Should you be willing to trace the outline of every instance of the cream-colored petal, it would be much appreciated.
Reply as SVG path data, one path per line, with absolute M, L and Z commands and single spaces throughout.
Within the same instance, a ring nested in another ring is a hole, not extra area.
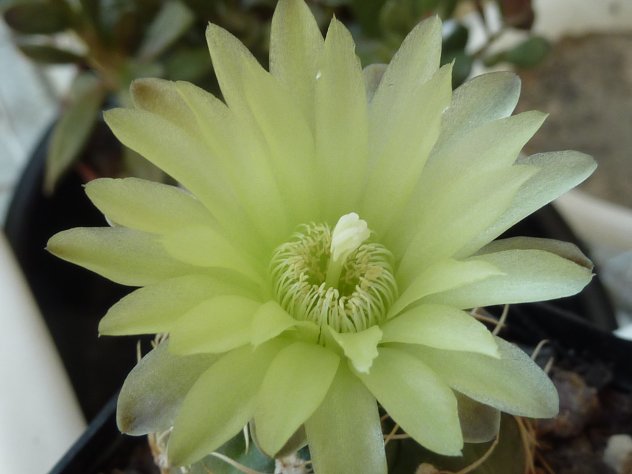
M 282 350 L 272 362 L 261 385 L 254 416 L 257 438 L 262 450 L 272 456 L 278 452 L 292 435 L 314 412 L 323 401 L 335 376 L 340 360 L 335 353 L 319 345 L 297 342 Z
M 475 260 L 469 261 L 459 261 L 452 259 L 446 259 L 424 268 L 415 278 L 390 308 L 388 314 L 389 319 L 395 316 L 411 304 L 429 295 L 455 289 L 487 278 L 491 276 L 503 274 L 499 269 L 489 263 Z
M 380 348 L 380 355 L 374 362 L 369 374 L 356 374 L 394 420 L 399 424 L 406 433 L 423 446 L 437 453 L 452 456 L 460 454 L 463 446 L 463 441 L 457 413 L 457 401 L 451 389 L 434 372 L 418 359 L 398 349 L 392 348 Z
M 441 134 L 438 140 L 437 147 L 441 147 L 455 137 L 489 122 L 510 116 L 518 101 L 520 90 L 520 79 L 515 73 L 503 71 L 483 74 L 465 82 L 454 91 L 451 104 L 443 116 L 441 128 Z
M 538 154 L 518 159 L 518 163 L 536 167 L 540 170 L 520 188 L 514 197 L 512 204 L 502 216 L 491 226 L 471 240 L 458 254 L 466 256 L 471 254 L 495 238 L 510 227 L 541 207 L 568 191 L 583 181 L 594 172 L 597 165 L 593 158 L 588 155 L 573 151 L 554 152 Z
M 170 257 L 155 235 L 124 228 L 83 228 L 79 227 L 60 232 L 49 239 L 47 246 L 47 250 L 62 259 L 81 266 L 123 285 L 142 286 L 165 279 L 197 272 L 194 267 L 178 261 Z
M 455 289 L 430 295 L 422 300 L 423 302 L 445 304 L 460 308 L 469 308 L 493 305 L 539 301 L 570 296 L 582 290 L 590 281 L 592 277 L 591 271 L 585 267 L 552 253 L 540 250 L 507 250 L 498 252 L 475 256 L 468 260 L 486 262 L 498 268 L 504 274 L 495 276 Z
M 433 349 L 423 346 L 408 346 L 408 352 L 413 354 L 430 367 L 454 389 L 477 401 L 497 408 L 511 414 L 536 418 L 548 418 L 556 415 L 558 411 L 558 397 L 555 387 L 548 377 L 527 354 L 517 347 L 499 338 L 496 338 L 501 357 L 493 358 L 480 354 Z
M 225 30 L 210 24 L 207 31 L 207 39 L 217 77 L 228 105 L 239 118 L 242 127 L 250 136 L 252 160 L 258 159 L 268 163 L 267 174 L 259 178 L 270 182 L 268 193 L 272 193 L 279 209 L 288 209 L 294 224 L 302 222 L 296 218 L 317 218 L 317 191 L 312 177 L 315 171 L 313 158 L 314 152 L 313 136 L 305 117 L 299 107 L 276 79 L 265 70 L 240 41 Z M 285 238 L 289 229 L 282 221 L 273 226 L 281 229 L 276 233 Z M 268 216 L 269 210 L 253 202 L 264 216 Z
M 176 466 L 190 464 L 216 450 L 241 430 L 248 422 L 254 413 L 256 396 L 269 364 L 284 345 L 283 341 L 275 340 L 261 346 L 255 350 L 248 346 L 231 352 L 223 357 L 202 374 L 186 396 L 175 420 L 174 427 L 168 442 L 168 457 L 171 464 Z
M 333 382 L 324 400 L 305 424 L 311 459 L 316 473 L 343 473 L 386 474 L 387 469 L 382 430 L 376 400 L 358 379 L 351 373 L 344 363 L 340 365 Z
M 244 345 L 250 342 L 250 328 L 254 315 L 261 303 L 251 299 L 235 295 L 224 295 L 210 299 L 196 306 L 180 318 L 170 333 L 170 349 L 174 354 L 185 355 L 199 353 L 223 353 Z
M 447 65 L 442 68 L 428 81 L 413 88 L 404 101 L 394 105 L 386 115 L 378 115 L 379 111 L 371 103 L 369 126 L 369 157 L 371 169 L 364 191 L 363 201 L 360 210 L 362 216 L 370 222 L 372 230 L 379 236 L 385 232 L 386 228 L 398 215 L 396 210 L 402 209 L 410 197 L 439 134 L 442 114 L 449 104 L 452 92 L 451 83 L 452 65 Z
M 374 360 L 378 355 L 377 346 L 382 339 L 382 330 L 377 326 L 373 326 L 365 330 L 356 332 L 338 333 L 330 327 L 328 328 L 331 335 L 338 345 L 342 348 L 345 355 L 351 362 L 356 371 L 363 373 L 368 373 Z
M 196 275 L 192 274 L 160 281 L 136 290 L 123 298 L 111 307 L 99 323 L 99 335 L 122 335 L 168 333 L 180 317 L 203 301 L 222 294 L 232 294 L 245 296 L 250 295 L 247 289 L 238 284 L 215 277 L 204 275 Z
M 178 93 L 175 82 L 156 78 L 141 78 L 133 81 L 130 88 L 134 106 L 138 109 L 152 113 L 172 122 L 176 125 L 182 128 L 193 136 L 200 132 L 195 116 L 188 105 Z
M 185 227 L 162 236 L 160 240 L 168 253 L 176 259 L 191 265 L 201 267 L 212 267 L 223 268 L 234 271 L 250 279 L 256 283 L 261 283 L 265 271 L 255 257 L 249 255 L 235 246 L 224 236 L 211 227 L 198 225 L 191 227 Z
M 371 102 L 380 83 L 382 79 L 388 65 L 379 63 L 380 64 L 371 64 L 367 66 L 363 69 L 363 75 L 365 84 L 367 103 Z
M 511 167 L 485 173 L 479 176 L 467 176 L 444 182 L 443 190 L 436 195 L 428 194 L 423 202 L 419 202 L 418 224 L 415 235 L 407 247 L 398 270 L 398 278 L 405 284 L 417 275 L 420 269 L 442 259 L 453 256 L 476 235 L 488 227 L 502 215 L 509 206 L 518 190 L 537 170 L 531 167 L 513 166 Z
M 325 220 L 333 224 L 343 215 L 356 210 L 357 201 L 363 187 L 367 155 L 367 110 L 364 83 L 360 62 L 354 51 L 355 46 L 349 32 L 339 21 L 333 19 L 328 30 L 316 80 L 315 129 L 315 136 L 318 179 Z
M 147 232 L 160 234 L 179 229 L 183 227 L 205 223 L 212 225 L 213 219 L 205 207 L 192 195 L 174 186 L 133 178 L 118 179 L 102 178 L 91 181 L 86 185 L 85 190 L 88 196 L 98 209 L 106 215 L 112 223 Z
M 137 436 L 169 430 L 186 394 L 202 373 L 210 367 L 218 356 L 206 354 L 183 357 L 175 356 L 168 351 L 168 341 L 161 344 L 143 357 L 128 375 L 118 396 L 117 411 L 117 426 L 121 432 Z
M 428 304 L 414 307 L 392 319 L 382 326 L 383 335 L 382 343 L 397 342 L 413 344 L 420 344 L 440 349 L 473 352 L 484 354 L 493 357 L 498 357 L 498 350 L 494 338 L 488 329 L 468 313 L 449 306 Z
M 318 70 L 318 65 L 324 44 L 324 40 L 317 24 L 307 4 L 300 0 L 279 0 L 272 19 L 270 41 L 270 71 L 295 99 L 309 123 L 313 124 L 313 115 L 316 77 Z

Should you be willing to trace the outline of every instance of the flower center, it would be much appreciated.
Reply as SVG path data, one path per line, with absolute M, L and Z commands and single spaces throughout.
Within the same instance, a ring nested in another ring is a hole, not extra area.
M 397 295 L 397 288 L 393 273 L 391 253 L 382 245 L 369 241 L 370 234 L 366 222 L 360 219 L 356 213 L 342 216 L 333 230 L 326 224 L 305 224 L 285 243 L 276 248 L 272 257 L 270 267 L 274 293 L 280 305 L 297 320 L 311 321 L 321 326 L 328 325 L 338 332 L 357 332 L 378 324 L 386 317 L 387 311 Z

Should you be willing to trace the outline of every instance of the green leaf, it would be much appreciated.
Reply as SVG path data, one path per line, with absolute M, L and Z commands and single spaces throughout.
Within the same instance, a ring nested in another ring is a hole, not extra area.
M 94 76 L 88 73 L 83 73 L 76 78 L 71 87 L 68 105 L 63 112 L 52 133 L 51 140 L 49 145 L 44 182 L 45 193 L 52 193 L 58 180 L 78 156 L 91 133 L 98 116 L 105 94 L 105 90 L 102 83 Z
M 148 433 L 168 430 L 172 425 L 177 412 L 186 394 L 197 379 L 216 359 L 215 355 L 206 354 L 183 357 L 172 355 L 168 350 L 168 341 L 161 344 L 143 357 L 127 376 L 118 398 L 117 409 L 117 426 L 121 432 L 133 435 L 143 435 Z
M 162 53 L 187 31 L 193 22 L 194 18 L 193 14 L 189 8 L 183 3 L 178 0 L 170 0 L 163 4 L 162 8 L 149 26 L 138 53 L 138 57 L 147 61 L 157 57 Z
M 550 43 L 545 38 L 538 36 L 531 36 L 526 40 L 513 48 L 506 51 L 494 54 L 485 58 L 484 62 L 486 66 L 492 66 L 501 62 L 508 62 L 520 68 L 528 68 L 533 67 L 540 63 L 548 54 L 551 48 Z
M 18 42 L 17 46 L 20 51 L 31 59 L 37 62 L 47 64 L 65 64 L 80 63 L 84 61 L 84 57 L 73 52 L 52 46 L 23 43 Z
M 71 26 L 71 19 L 70 12 L 65 3 L 57 2 L 34 2 L 30 3 L 22 3 L 11 6 L 4 13 L 4 18 L 7 24 L 13 29 L 21 33 L 30 34 L 51 34 L 63 31 Z

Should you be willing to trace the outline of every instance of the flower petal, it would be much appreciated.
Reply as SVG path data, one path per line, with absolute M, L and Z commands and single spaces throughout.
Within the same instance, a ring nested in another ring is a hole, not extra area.
M 454 91 L 450 106 L 444 114 L 441 129 L 441 133 L 436 146 L 440 147 L 455 137 L 489 122 L 510 116 L 518 101 L 520 90 L 520 79 L 515 73 L 502 71 L 483 74 L 465 82 Z
M 123 285 L 141 286 L 157 282 L 163 279 L 195 273 L 194 268 L 170 257 L 154 235 L 124 228 L 80 228 L 59 232 L 48 240 L 47 249 L 59 258 L 81 266 Z
M 134 80 L 131 84 L 130 89 L 134 105 L 138 109 L 143 110 L 162 117 L 181 127 L 193 137 L 196 137 L 200 130 L 193 112 L 177 91 L 175 82 L 156 78 L 142 78 Z
M 428 296 L 423 301 L 429 303 L 447 304 L 459 308 L 470 308 L 500 304 L 506 304 L 539 301 L 569 296 L 577 293 L 590 282 L 592 275 L 590 270 L 555 254 L 540 250 L 508 250 L 482 255 L 476 255 L 469 260 L 486 262 L 496 267 L 505 274 L 491 277 L 459 288 Z
M 254 412 L 256 396 L 267 368 L 284 343 L 277 339 L 261 346 L 255 350 L 248 346 L 231 352 L 220 359 L 200 376 L 187 395 L 177 415 L 168 445 L 168 456 L 172 465 L 190 464 L 216 450 L 236 434 L 248 423 Z
M 344 353 L 358 372 L 364 373 L 368 373 L 374 360 L 378 355 L 377 344 L 382 340 L 382 330 L 377 326 L 372 326 L 365 330 L 357 332 L 339 333 L 329 327 L 328 328 L 331 335 L 338 345 L 343 349 Z
M 380 83 L 383 77 L 385 71 L 387 67 L 387 64 L 371 64 L 366 66 L 363 70 L 363 75 L 365 84 L 367 103 L 371 102 Z
M 430 79 L 435 73 L 439 67 L 441 50 L 441 23 L 438 17 L 432 17 L 418 24 L 407 36 L 388 66 L 376 91 L 371 104 L 371 114 L 387 122 L 392 110 L 396 109 L 406 102 L 409 96 L 417 87 Z
M 161 344 L 143 357 L 127 376 L 118 398 L 117 409 L 117 425 L 120 431 L 132 435 L 141 435 L 168 430 L 172 426 L 176 414 L 187 392 L 202 373 L 210 367 L 217 357 L 207 354 L 183 357 L 172 355 L 168 350 L 168 341 Z
M 110 308 L 99 324 L 99 335 L 117 335 L 150 334 L 169 332 L 180 317 L 203 301 L 221 294 L 236 294 L 243 295 L 248 294 L 247 290 L 235 284 L 205 275 L 187 275 L 161 281 L 136 290 L 123 298 Z
M 419 205 L 418 223 L 415 235 L 406 249 L 398 270 L 398 276 L 404 284 L 412 279 L 418 272 L 417 268 L 422 268 L 446 257 L 451 257 L 476 235 L 496 221 L 510 205 L 516 192 L 537 170 L 531 167 L 513 166 L 495 171 L 487 172 L 473 179 L 469 176 L 445 182 L 442 190 L 435 195 L 429 194 Z
M 223 268 L 237 272 L 258 283 L 262 281 L 263 269 L 258 268 L 255 258 L 250 257 L 239 250 L 225 237 L 209 226 L 198 225 L 190 227 L 185 227 L 162 236 L 161 241 L 168 253 L 178 260 L 194 266 Z
M 170 350 L 175 354 L 184 355 L 207 352 L 212 353 L 223 353 L 249 343 L 250 337 L 250 328 L 254 314 L 260 305 L 260 303 L 251 299 L 234 295 L 227 295 L 213 298 L 198 305 L 181 317 L 170 333 Z
M 291 317 L 279 304 L 272 300 L 265 303 L 258 308 L 253 317 L 252 324 L 250 330 L 250 342 L 255 347 L 277 336 L 283 332 L 297 325 L 299 322 Z
M 125 145 L 137 152 L 181 183 L 202 201 L 216 219 L 225 227 L 240 223 L 235 221 L 234 216 L 239 214 L 238 207 L 230 189 L 225 186 L 225 178 L 213 159 L 209 159 L 209 151 L 202 142 L 191 137 L 187 131 L 164 118 L 142 110 L 120 109 L 112 109 L 104 113 L 105 121 L 119 140 Z
M 493 336 L 485 326 L 467 313 L 449 306 L 437 305 L 421 305 L 412 308 L 392 319 L 382 327 L 384 335 L 381 342 L 398 342 L 414 344 L 421 344 L 440 349 L 481 353 L 493 357 L 498 357 L 498 350 Z
M 316 218 L 317 203 L 313 177 L 315 171 L 313 158 L 314 146 L 312 133 L 302 112 L 279 82 L 265 70 L 239 40 L 220 27 L 210 24 L 207 30 L 207 38 L 216 74 L 226 101 L 230 108 L 239 118 L 242 126 L 250 136 L 248 141 L 251 145 L 252 160 L 257 159 L 269 164 L 266 174 L 258 178 L 270 183 L 268 193 L 272 193 L 279 209 L 289 209 L 294 216 L 310 219 Z M 284 226 L 285 222 L 281 221 L 274 226 L 266 226 L 277 228 L 280 236 L 284 238 L 291 229 Z M 270 211 L 255 201 L 256 208 L 266 217 Z
M 134 178 L 117 179 L 101 178 L 89 182 L 85 188 L 87 195 L 97 208 L 113 222 L 127 227 L 152 233 L 164 233 L 194 224 L 198 224 L 206 222 L 210 225 L 213 221 L 212 216 L 195 197 L 176 187 Z
M 588 155 L 573 151 L 563 151 L 559 152 L 544 153 L 518 159 L 517 163 L 538 167 L 539 172 L 529 179 L 518 191 L 514 197 L 512 205 L 506 211 L 495 223 L 475 237 L 460 251 L 458 255 L 469 255 L 491 241 L 517 222 L 585 180 L 596 168 L 596 163 L 593 158 Z
M 451 84 L 452 65 L 447 65 L 442 68 L 428 81 L 412 89 L 404 101 L 388 111 L 388 116 L 376 115 L 371 107 L 369 127 L 369 154 L 371 165 L 371 171 L 366 184 L 361 213 L 371 224 L 372 228 L 380 236 L 397 214 L 392 210 L 401 209 L 410 197 L 439 134 L 442 114 L 449 105 L 452 91 Z M 420 129 L 419 124 L 424 124 Z
M 435 452 L 446 455 L 459 455 L 463 446 L 463 441 L 457 413 L 457 402 L 453 393 L 437 375 L 418 359 L 400 350 L 393 348 L 380 348 L 380 355 L 374 362 L 369 374 L 357 374 L 362 381 L 394 420 L 417 442 Z
M 455 289 L 487 278 L 491 276 L 503 274 L 499 269 L 489 263 L 477 260 L 465 261 L 459 261 L 452 259 L 445 259 L 427 267 L 413 280 L 391 307 L 388 314 L 389 319 L 395 316 L 411 304 L 429 295 Z
M 465 443 L 482 443 L 490 441 L 499 434 L 501 416 L 499 410 L 489 406 L 477 402 L 459 392 L 455 392 L 458 404 L 458 410 L 460 423 Z
M 481 354 L 440 350 L 422 346 L 407 346 L 409 351 L 430 367 L 447 383 L 454 389 L 481 403 L 492 406 L 506 413 L 536 418 L 550 418 L 558 413 L 558 396 L 555 387 L 548 377 L 527 354 L 517 347 L 499 338 L 496 338 L 501 358 L 493 358 Z
M 340 360 L 335 353 L 318 345 L 297 342 L 282 350 L 270 365 L 261 386 L 254 415 L 257 437 L 262 450 L 273 457 L 292 435 L 314 412 L 324 399 L 335 376 Z
M 312 461 L 316 472 L 329 473 L 345 473 L 386 474 L 387 470 L 382 431 L 376 400 L 357 378 L 349 372 L 345 364 L 340 364 L 333 382 L 323 402 L 306 422 L 305 426 Z
M 365 90 L 360 62 L 354 51 L 355 47 L 351 35 L 339 21 L 333 19 L 327 32 L 316 83 L 315 123 L 316 157 L 318 162 L 325 221 L 334 223 L 343 215 L 353 211 L 364 184 L 364 173 L 367 157 L 367 138 L 368 134 Z M 354 124 L 350 128 L 339 124 Z
M 270 41 L 270 73 L 278 79 L 295 98 L 301 109 L 310 122 L 313 122 L 313 113 L 316 77 L 318 70 L 318 65 L 324 44 L 324 40 L 312 13 L 307 5 L 303 1 L 295 0 L 280 0 L 277 5 L 272 19 Z

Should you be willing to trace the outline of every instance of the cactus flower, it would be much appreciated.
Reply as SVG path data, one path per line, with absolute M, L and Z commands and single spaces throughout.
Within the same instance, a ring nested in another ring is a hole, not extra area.
M 47 248 L 56 255 L 122 284 L 139 287 L 111 308 L 99 325 L 101 335 L 168 334 L 168 339 L 144 357 L 127 378 L 119 400 L 118 424 L 123 431 L 138 435 L 172 428 L 167 451 L 173 465 L 187 465 L 218 449 L 251 422 L 260 449 L 274 457 L 298 437 L 308 443 L 316 473 L 382 473 L 387 470 L 378 403 L 411 438 L 436 453 L 458 456 L 465 442 L 484 442 L 496 436 L 500 411 L 530 417 L 552 417 L 558 412 L 557 392 L 545 374 L 517 347 L 495 336 L 466 310 L 477 307 L 559 298 L 577 293 L 591 280 L 590 262 L 571 244 L 535 238 L 495 239 L 512 225 L 584 180 L 596 166 L 590 157 L 572 150 L 519 157 L 519 152 L 546 118 L 540 111 L 511 115 L 519 96 L 520 81 L 511 73 L 487 73 L 451 90 L 451 64 L 440 67 L 441 23 L 436 17 L 422 22 L 409 34 L 390 64 L 361 67 L 350 32 L 334 18 L 324 38 L 307 6 L 300 0 L 280 0 L 272 22 L 269 73 L 236 38 L 215 24 L 208 27 L 207 38 L 223 101 L 189 83 L 147 79 L 133 83 L 134 108 L 108 110 L 104 118 L 118 139 L 172 176 L 182 187 L 133 179 L 97 179 L 86 186 L 87 195 L 108 219 L 110 227 L 70 229 L 52 237 Z

